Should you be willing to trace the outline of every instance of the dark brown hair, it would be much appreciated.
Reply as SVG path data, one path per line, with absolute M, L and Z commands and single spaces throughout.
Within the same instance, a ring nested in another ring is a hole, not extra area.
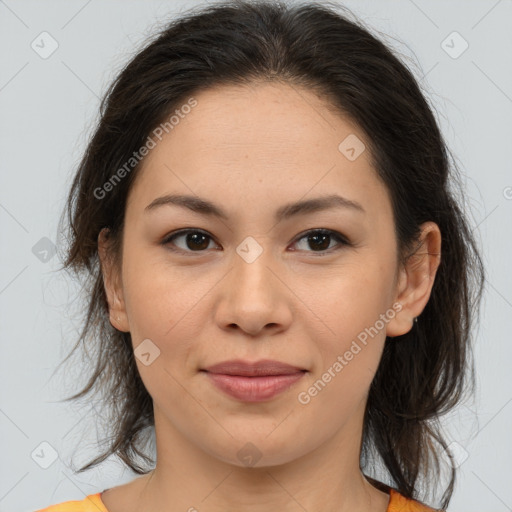
M 410 333 L 386 341 L 382 359 L 370 388 L 364 421 L 360 468 L 374 470 L 379 457 L 390 485 L 407 497 L 421 499 L 420 490 L 436 487 L 442 451 L 447 448 L 438 418 L 462 400 L 465 389 L 474 391 L 474 371 L 471 354 L 471 335 L 482 292 L 484 273 L 478 250 L 463 209 L 463 197 L 456 199 L 454 186 L 459 180 L 457 167 L 444 142 L 432 111 L 412 73 L 392 51 L 346 9 L 334 4 L 232 1 L 195 7 L 169 23 L 123 68 L 101 101 L 99 121 L 76 172 L 64 217 L 69 241 L 64 266 L 84 280 L 87 305 L 84 325 L 73 351 L 82 343 L 87 353 L 93 352 L 90 378 L 84 388 L 67 401 L 98 391 L 110 409 L 108 448 L 79 471 L 85 471 L 115 453 L 137 474 L 149 472 L 154 462 L 142 449 L 154 426 L 152 400 L 138 374 L 129 333 L 119 332 L 111 326 L 99 262 L 97 241 L 100 230 L 108 226 L 116 257 L 120 254 L 126 199 L 140 164 L 125 172 L 106 192 L 104 186 L 146 141 L 151 132 L 194 94 L 214 86 L 267 81 L 278 81 L 314 91 L 339 113 L 356 123 L 365 133 L 374 167 L 390 192 L 401 262 L 406 258 L 417 239 L 422 222 L 434 221 L 442 233 L 442 257 L 429 301 Z M 446 508 L 454 488 L 455 468 L 451 466 L 441 505 Z M 145 468 L 137 462 L 138 456 L 151 466 Z

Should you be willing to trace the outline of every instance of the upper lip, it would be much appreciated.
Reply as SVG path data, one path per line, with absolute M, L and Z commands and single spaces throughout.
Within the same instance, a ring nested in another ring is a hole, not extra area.
M 229 360 L 210 366 L 204 369 L 206 371 L 212 373 L 239 376 L 250 376 L 287 375 L 305 371 L 304 369 L 274 360 L 263 360 L 252 362 L 241 360 Z

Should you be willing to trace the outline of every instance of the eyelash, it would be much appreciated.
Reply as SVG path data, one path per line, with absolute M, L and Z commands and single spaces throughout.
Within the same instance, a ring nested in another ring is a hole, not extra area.
M 341 234 L 335 231 L 327 229 L 312 229 L 301 234 L 293 243 L 294 244 L 298 243 L 301 240 L 313 234 L 322 235 L 328 235 L 333 239 L 339 243 L 338 247 L 328 249 L 321 251 L 305 251 L 313 253 L 315 257 L 320 257 L 329 255 L 336 251 L 340 250 L 344 246 L 352 246 L 352 244 Z M 175 239 L 181 236 L 191 233 L 198 233 L 206 236 L 213 240 L 214 240 L 207 232 L 196 229 L 183 229 L 168 235 L 162 240 L 161 244 L 168 247 L 171 251 L 183 254 L 196 253 L 202 253 L 207 250 L 195 251 L 185 250 L 178 248 L 178 249 L 170 247 L 170 243 Z

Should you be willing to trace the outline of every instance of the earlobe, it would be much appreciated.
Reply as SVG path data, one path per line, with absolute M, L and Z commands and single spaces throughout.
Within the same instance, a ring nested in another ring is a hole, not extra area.
M 416 319 L 424 309 L 430 297 L 435 278 L 441 259 L 441 234 L 438 226 L 433 222 L 427 222 L 422 225 L 417 248 L 407 259 L 400 270 L 395 301 L 401 303 L 401 309 L 391 321 L 387 324 L 386 335 L 392 337 L 403 335 L 410 331 Z
M 98 235 L 98 253 L 103 279 L 103 283 L 109 309 L 110 324 L 116 329 L 123 332 L 129 332 L 129 328 L 127 318 L 122 288 L 119 276 L 120 272 L 115 263 L 115 259 L 111 251 L 108 228 L 103 228 Z

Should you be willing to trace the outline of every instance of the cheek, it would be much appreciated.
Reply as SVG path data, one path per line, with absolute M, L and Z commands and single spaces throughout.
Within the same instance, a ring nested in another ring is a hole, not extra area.
M 312 372 L 297 392 L 296 399 L 302 411 L 304 423 L 309 425 L 308 417 L 313 425 L 324 425 L 327 432 L 335 431 L 343 423 L 349 420 L 365 402 L 369 388 L 379 365 L 385 341 L 385 323 L 380 319 L 380 315 L 385 313 L 385 303 L 368 281 L 363 287 L 353 282 L 341 282 L 337 293 L 326 293 L 318 305 L 318 311 L 323 311 L 323 320 L 329 328 L 322 331 L 309 332 L 309 337 L 315 340 L 317 352 Z M 303 432 L 306 439 L 315 432 Z
M 145 386 L 152 398 L 166 410 L 165 404 L 177 404 L 182 399 L 183 388 L 180 384 L 185 377 L 192 376 L 196 370 L 194 358 L 198 351 L 203 321 L 198 321 L 205 313 L 208 292 L 214 284 L 209 278 L 193 279 L 192 270 L 184 271 L 178 268 L 172 268 L 164 262 L 152 261 L 133 253 L 124 261 L 124 288 L 126 307 L 138 371 Z M 156 355 L 148 366 L 137 354 L 144 352 L 143 346 L 148 346 Z
M 331 279 L 319 282 L 322 286 L 311 295 L 308 305 L 317 320 L 309 325 L 308 338 L 315 340 L 318 353 L 312 380 L 320 378 L 319 388 L 329 388 L 328 392 L 322 391 L 325 400 L 334 399 L 358 400 L 364 396 L 378 367 L 386 337 L 386 325 L 395 315 L 395 311 L 389 309 L 393 279 L 391 265 L 384 267 L 382 262 L 367 260 L 363 264 L 351 265 L 333 273 Z M 352 391 L 347 394 L 347 388 Z
M 186 271 L 169 265 L 163 260 L 150 259 L 147 255 L 131 252 L 123 262 L 123 277 L 125 302 L 138 371 L 145 386 L 155 403 L 163 406 L 178 403 L 183 394 L 183 388 L 180 384 L 193 365 L 193 355 L 197 352 L 202 322 L 198 321 L 198 316 L 204 315 L 205 296 L 213 284 L 203 279 L 191 278 L 192 270 Z M 151 363 L 147 366 L 137 354 L 142 353 L 142 346 L 149 347 Z
M 324 325 L 324 330 L 330 334 L 333 348 L 339 348 L 338 340 L 346 341 L 356 338 L 358 334 L 375 325 L 381 314 L 384 314 L 389 306 L 392 297 L 393 277 L 391 266 L 385 267 L 382 264 L 366 260 L 364 262 L 342 266 L 320 279 L 316 278 L 309 288 L 307 305 L 318 319 L 318 325 Z M 382 326 L 379 321 L 377 327 L 382 331 Z
M 195 311 L 214 283 L 213 276 L 203 275 L 192 267 L 182 267 L 171 265 L 166 257 L 165 251 L 132 251 L 128 249 L 123 264 L 123 276 L 125 303 L 133 339 L 153 338 L 161 340 L 167 337 L 176 338 L 181 330 L 193 334 L 198 325 Z

